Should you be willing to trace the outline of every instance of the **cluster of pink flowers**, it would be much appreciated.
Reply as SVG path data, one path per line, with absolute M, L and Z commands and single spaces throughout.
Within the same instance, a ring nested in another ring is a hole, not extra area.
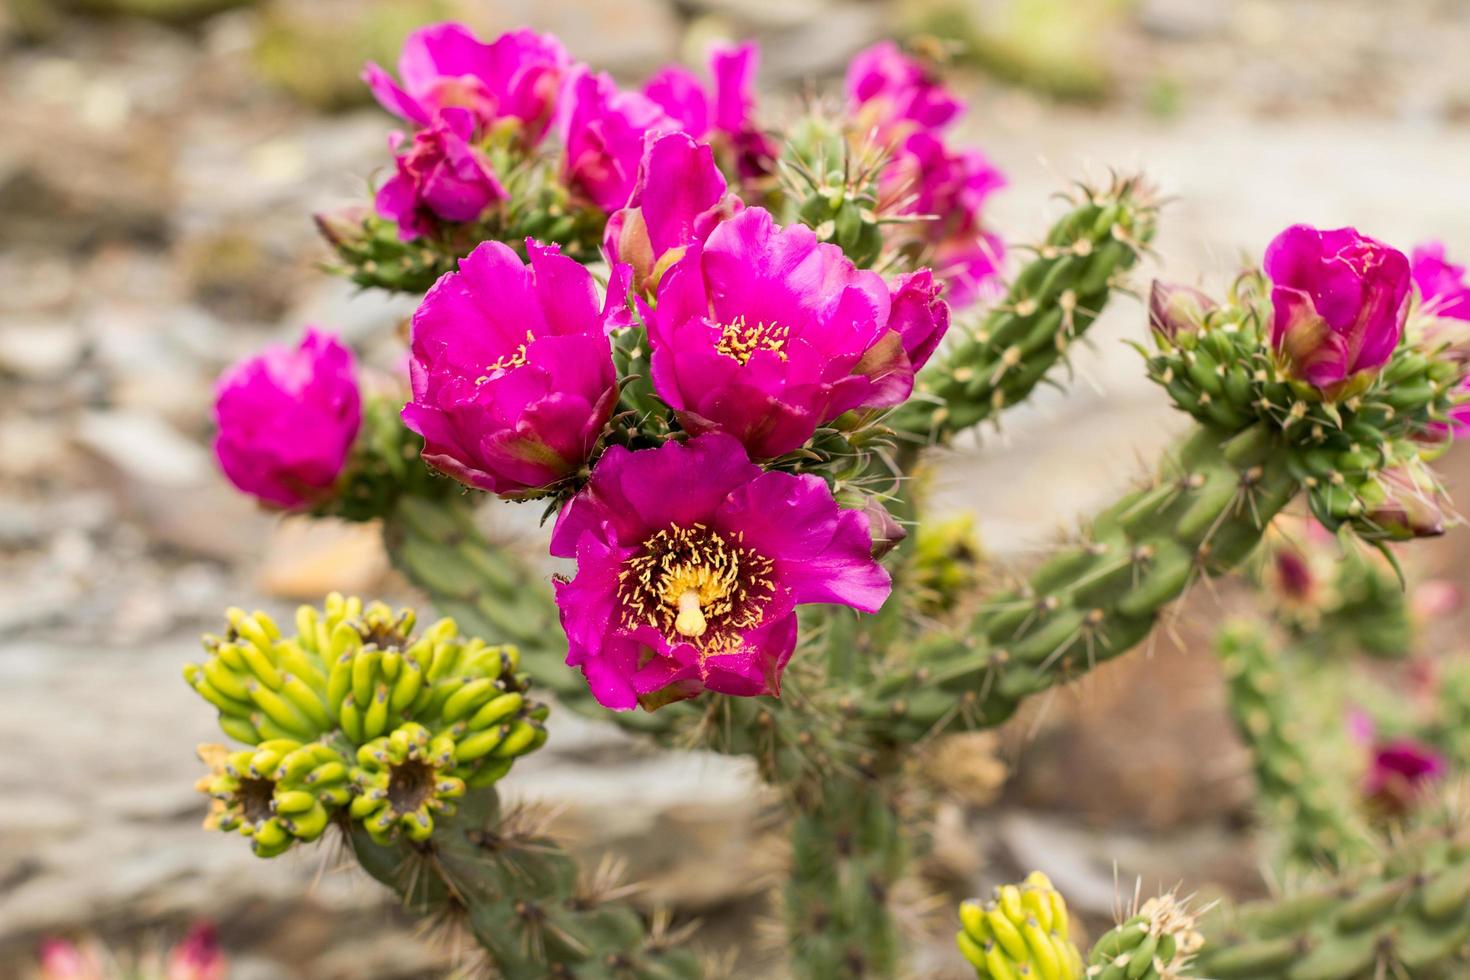
M 956 150 L 947 144 L 944 130 L 962 114 L 965 105 L 943 86 L 926 65 L 902 52 L 893 42 L 882 42 L 856 55 L 847 72 L 847 93 L 855 117 L 891 157 L 881 177 L 886 209 L 915 217 L 926 260 L 947 286 L 946 299 L 957 308 L 969 305 L 997 287 L 1005 258 L 1001 237 L 986 229 L 983 220 L 985 205 L 992 194 L 1006 185 L 1005 178 L 979 150 Z
M 411 240 L 434 233 L 441 224 L 470 224 L 484 219 L 506 200 L 504 186 L 486 150 L 492 144 L 511 147 L 521 154 L 538 152 L 548 138 L 557 144 L 561 179 L 575 202 L 611 214 L 626 206 L 634 192 L 648 140 L 678 131 L 716 146 L 741 178 L 768 175 L 774 164 L 775 146 L 755 122 L 754 78 L 760 55 L 754 45 L 714 48 L 711 58 L 712 88 L 683 67 L 669 66 L 659 71 L 641 90 L 623 90 L 609 76 L 574 62 L 557 39 L 520 29 L 484 43 L 461 24 L 444 23 L 417 30 L 407 39 L 398 67 L 399 81 L 376 64 L 368 64 L 363 77 L 382 106 L 412 126 L 413 133 L 390 136 L 395 172 L 378 193 L 377 212 L 397 223 L 401 238 Z

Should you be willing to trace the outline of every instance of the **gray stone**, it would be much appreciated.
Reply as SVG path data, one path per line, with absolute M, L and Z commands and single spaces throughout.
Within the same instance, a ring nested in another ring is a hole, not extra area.
M 207 480 L 212 469 L 207 452 L 158 417 L 134 411 L 100 411 L 84 414 L 77 426 L 76 437 L 80 443 L 131 477 L 149 484 L 179 487 L 194 487 Z
M 83 355 L 84 341 L 79 331 L 66 323 L 25 325 L 15 324 L 0 326 L 0 372 L 9 372 L 27 380 L 38 381 L 55 378 L 75 366 Z

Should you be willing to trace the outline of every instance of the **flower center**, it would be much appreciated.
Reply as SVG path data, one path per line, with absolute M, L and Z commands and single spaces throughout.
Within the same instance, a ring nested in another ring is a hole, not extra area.
M 511 352 L 485 365 L 485 373 L 476 379 L 476 384 L 480 385 L 485 383 L 497 372 L 519 367 L 527 363 L 527 347 L 534 339 L 533 333 L 527 331 L 525 339 L 520 345 Z
M 759 322 L 753 325 L 748 325 L 743 315 L 723 326 L 721 335 L 716 344 L 716 351 L 745 365 L 756 351 L 763 350 L 773 352 L 784 362 L 788 359 L 784 349 L 790 335 L 790 328 L 774 323 Z
M 743 545 L 741 534 L 726 537 L 701 524 L 663 529 L 647 539 L 639 553 L 626 561 L 620 572 L 619 594 L 625 627 L 632 628 L 647 624 L 660 631 L 671 644 L 690 642 L 706 655 L 733 651 L 743 644 L 742 632 L 761 625 L 765 606 L 775 592 L 772 561 Z

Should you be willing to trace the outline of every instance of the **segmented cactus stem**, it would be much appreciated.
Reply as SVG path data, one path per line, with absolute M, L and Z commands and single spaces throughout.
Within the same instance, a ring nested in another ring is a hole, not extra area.
M 899 942 L 890 907 L 891 892 L 906 862 L 906 846 L 888 782 L 859 773 L 846 776 L 836 776 L 816 787 L 796 815 L 792 827 L 792 869 L 784 895 L 792 967 L 796 976 L 809 980 L 851 980 L 890 977 L 897 971 Z
M 919 443 L 941 442 L 1026 399 L 1102 312 L 1124 272 L 1133 266 L 1155 230 L 1157 207 L 1151 192 L 1140 177 L 1116 178 L 1108 188 L 1096 191 L 1082 188 L 1082 202 L 1053 226 L 1037 253 L 1012 282 L 1005 297 L 975 329 L 960 337 L 944 359 L 921 374 L 914 397 L 886 421 L 902 438 Z
M 1308 754 L 1308 734 L 1302 730 L 1301 713 L 1287 689 L 1286 676 L 1261 630 L 1236 622 L 1222 631 L 1216 643 L 1228 684 L 1230 712 L 1251 753 L 1262 804 L 1274 826 L 1280 829 L 1287 858 L 1309 866 L 1324 864 L 1335 867 L 1371 856 L 1370 835 L 1354 816 L 1350 801 L 1342 792 L 1343 781 L 1330 779 Z
M 688 948 L 674 948 L 684 937 L 664 929 L 657 919 L 651 927 L 633 907 L 616 899 L 615 883 L 582 876 L 574 858 L 555 843 L 502 809 L 494 788 L 476 791 L 464 800 L 457 815 L 441 824 L 427 840 L 382 843 L 354 825 L 350 847 L 365 871 L 398 893 L 411 913 L 465 926 L 485 952 L 500 977 L 574 977 L 580 980 L 699 980 L 709 975 L 703 960 Z
M 1368 980 L 1379 977 L 1411 977 L 1415 980 L 1446 980 L 1466 976 L 1470 966 L 1466 943 L 1470 940 L 1470 838 L 1462 814 L 1452 815 L 1438 828 L 1402 844 L 1377 867 L 1344 876 L 1302 893 L 1215 912 L 1201 924 L 1206 940 L 1194 967 L 1198 976 L 1224 980 Z
M 1157 477 L 1100 514 L 1082 538 L 1036 569 L 1020 589 L 988 601 L 964 631 L 926 638 L 878 672 L 879 680 L 854 697 L 852 709 L 898 745 L 956 724 L 988 727 L 1009 718 L 1021 700 L 1126 652 L 1150 634 L 1164 609 L 1202 576 L 1226 572 L 1245 558 L 1260 541 L 1267 523 L 1296 493 L 1298 483 L 1287 473 L 1278 442 L 1258 427 L 1232 436 L 1202 426 L 1165 459 Z

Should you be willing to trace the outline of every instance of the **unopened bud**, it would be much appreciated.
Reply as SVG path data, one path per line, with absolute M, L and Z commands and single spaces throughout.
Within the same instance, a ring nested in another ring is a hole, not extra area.
M 1218 307 L 1208 295 L 1199 290 L 1185 285 L 1171 284 L 1155 280 L 1150 289 L 1149 315 L 1150 327 L 1172 345 L 1182 335 L 1196 334 L 1203 330 L 1209 313 Z

